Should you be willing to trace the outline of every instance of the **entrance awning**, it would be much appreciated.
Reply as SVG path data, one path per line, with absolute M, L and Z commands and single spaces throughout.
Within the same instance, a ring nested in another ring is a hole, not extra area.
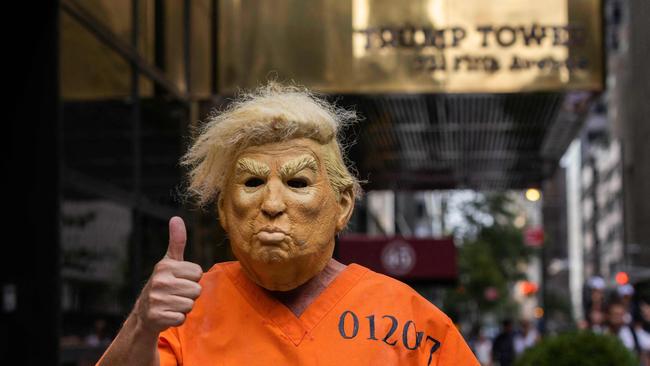
M 355 263 L 360 264 L 373 270 L 406 281 L 428 281 L 447 282 L 457 280 L 457 269 L 456 250 L 452 238 L 442 238 L 436 239 L 428 238 L 386 237 L 376 237 L 361 235 L 348 235 L 340 238 L 336 248 L 335 257 L 344 264 Z
M 586 111 L 591 94 L 587 93 L 568 94 L 560 93 L 518 93 L 513 94 L 428 94 L 390 95 L 363 95 L 345 96 L 340 99 L 341 104 L 354 107 L 365 118 L 350 135 L 357 141 L 350 151 L 362 179 L 367 179 L 366 189 L 437 189 L 460 188 L 485 189 L 520 189 L 537 186 L 554 171 L 563 153 L 581 125 L 581 114 Z

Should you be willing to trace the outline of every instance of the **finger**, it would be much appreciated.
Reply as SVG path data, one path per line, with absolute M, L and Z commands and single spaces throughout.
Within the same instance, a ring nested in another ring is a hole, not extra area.
M 170 219 L 169 224 L 169 243 L 167 252 L 165 257 L 179 261 L 183 261 L 183 256 L 187 238 L 186 230 L 184 222 L 181 217 L 175 216 Z
M 172 273 L 176 278 L 183 279 L 192 280 L 190 281 L 198 282 L 201 278 L 203 274 L 202 268 L 198 265 L 194 263 L 190 262 L 183 262 L 181 263 L 176 263 L 171 269 Z
M 172 311 L 165 311 L 163 312 L 162 312 L 160 321 L 165 327 L 174 326 L 179 326 L 183 324 L 186 318 L 186 316 L 184 313 Z
M 187 313 L 191 311 L 194 305 L 194 300 L 184 297 L 180 296 L 170 295 L 167 301 L 166 311 L 176 312 Z
M 187 297 L 195 300 L 200 294 L 202 289 L 200 284 L 194 281 L 173 276 L 156 276 L 150 280 L 149 284 L 150 292 L 149 297 L 156 301 L 164 302 L 165 296 L 174 295 Z
M 188 298 L 193 300 L 199 297 L 201 293 L 202 288 L 199 284 L 193 281 L 188 280 L 179 278 L 175 282 L 172 289 L 170 289 L 170 294 L 174 295 Z

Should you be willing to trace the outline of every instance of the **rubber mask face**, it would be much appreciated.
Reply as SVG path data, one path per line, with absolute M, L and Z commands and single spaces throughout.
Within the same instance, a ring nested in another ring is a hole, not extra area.
M 322 157 L 323 146 L 311 139 L 294 139 L 288 141 L 249 147 L 237 156 L 231 169 L 228 181 L 219 201 L 219 217 L 222 225 L 228 233 L 233 252 L 250 278 L 259 285 L 269 290 L 286 291 L 293 289 L 306 282 L 322 270 L 332 257 L 336 233 L 344 228 L 352 212 L 353 198 L 350 192 L 344 192 L 337 197 L 328 180 Z

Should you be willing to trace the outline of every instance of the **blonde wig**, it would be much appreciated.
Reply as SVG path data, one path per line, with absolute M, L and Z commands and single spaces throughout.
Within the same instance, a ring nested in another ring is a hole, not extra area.
M 299 138 L 309 138 L 318 142 L 324 147 L 323 161 L 331 186 L 337 195 L 346 190 L 350 189 L 356 198 L 362 193 L 359 182 L 346 165 L 346 159 L 339 140 L 342 127 L 357 121 L 356 113 L 333 105 L 302 87 L 281 85 L 275 82 L 271 82 L 249 93 L 242 93 L 223 111 L 213 112 L 199 131 L 193 144 L 181 160 L 181 164 L 189 168 L 187 193 L 195 198 L 199 206 L 203 207 L 215 201 L 224 187 L 233 162 L 239 153 L 247 147 Z

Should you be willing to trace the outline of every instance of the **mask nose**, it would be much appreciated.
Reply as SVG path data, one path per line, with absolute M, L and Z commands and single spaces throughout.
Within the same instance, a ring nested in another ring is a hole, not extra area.
M 272 180 L 267 183 L 266 190 L 261 207 L 262 213 L 266 216 L 270 218 L 275 218 L 283 214 L 286 208 L 282 193 L 282 182 Z

